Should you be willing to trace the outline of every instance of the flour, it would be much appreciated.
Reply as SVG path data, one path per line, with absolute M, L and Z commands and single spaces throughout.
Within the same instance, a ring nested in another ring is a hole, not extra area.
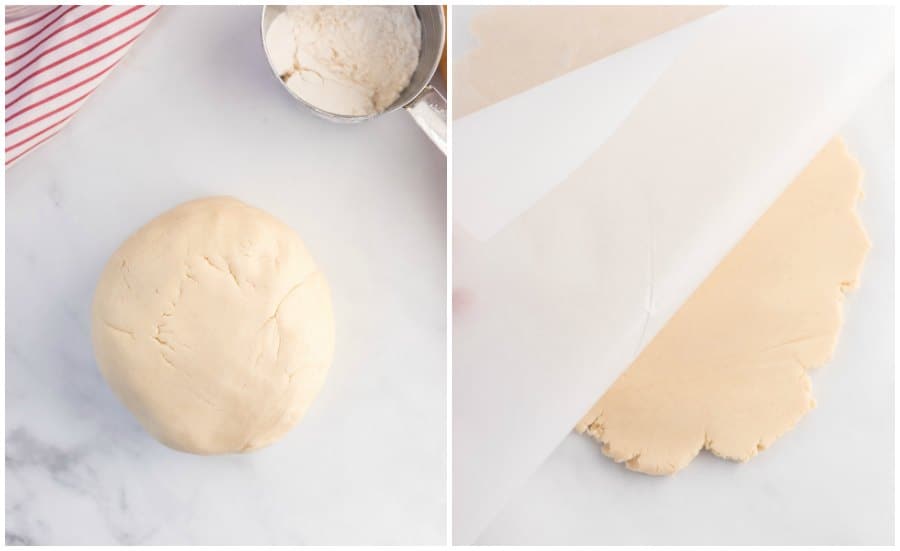
M 412 6 L 288 6 L 272 23 L 266 35 L 266 44 L 273 66 L 287 86 L 305 101 L 329 113 L 362 116 L 381 112 L 388 108 L 408 85 L 418 63 L 421 44 L 421 24 Z

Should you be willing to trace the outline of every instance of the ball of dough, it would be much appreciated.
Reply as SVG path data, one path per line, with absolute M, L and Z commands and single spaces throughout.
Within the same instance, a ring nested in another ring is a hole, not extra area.
M 228 197 L 216 197 L 187 202 L 159 216 L 137 231 L 115 252 L 102 273 L 93 302 L 92 336 L 98 364 L 105 379 L 146 430 L 167 446 L 190 453 L 209 454 L 251 451 L 276 441 L 301 419 L 323 384 L 334 353 L 334 325 L 328 284 L 298 235 L 271 215 Z

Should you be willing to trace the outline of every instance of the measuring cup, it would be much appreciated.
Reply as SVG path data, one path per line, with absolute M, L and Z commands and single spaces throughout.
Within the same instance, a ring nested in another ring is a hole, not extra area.
M 408 86 L 392 104 L 384 111 L 363 116 L 335 114 L 325 111 L 301 98 L 283 82 L 272 63 L 266 40 L 267 31 L 275 18 L 284 10 L 285 6 L 264 6 L 262 10 L 261 32 L 264 50 L 273 74 L 280 84 L 299 102 L 321 117 L 332 122 L 347 123 L 358 123 L 403 108 L 408 112 L 424 132 L 439 149 L 446 154 L 446 100 L 434 87 L 429 84 L 438 66 L 444 46 L 446 27 L 441 5 L 415 5 L 415 11 L 421 23 L 422 37 L 419 61 Z

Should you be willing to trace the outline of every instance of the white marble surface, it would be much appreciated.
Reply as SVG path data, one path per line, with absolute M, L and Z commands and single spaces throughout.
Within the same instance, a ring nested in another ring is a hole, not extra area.
M 812 374 L 813 390 L 819 406 L 771 448 L 744 465 L 727 462 L 703 453 L 687 468 L 673 477 L 658 478 L 631 472 L 602 456 L 599 446 L 583 436 L 572 433 L 516 495 L 482 535 L 479 544 L 683 545 L 746 544 L 891 544 L 894 536 L 894 320 L 894 207 L 893 74 L 847 124 L 842 133 L 865 169 L 865 198 L 857 208 L 874 245 L 865 265 L 860 288 L 845 300 L 845 323 L 834 360 Z
M 75 544 L 342 544 L 443 543 L 445 539 L 445 272 L 445 159 L 402 111 L 358 126 L 340 126 L 319 120 L 295 105 L 268 72 L 259 41 L 259 7 L 205 8 L 167 7 L 71 124 L 60 135 L 6 173 L 7 290 L 6 407 L 6 543 Z M 330 378 L 308 415 L 282 442 L 250 455 L 199 457 L 168 450 L 145 434 L 104 383 L 96 368 L 89 339 L 89 307 L 95 282 L 107 258 L 124 238 L 152 217 L 184 200 L 212 194 L 232 194 L 285 220 L 301 234 L 332 283 L 339 345 Z

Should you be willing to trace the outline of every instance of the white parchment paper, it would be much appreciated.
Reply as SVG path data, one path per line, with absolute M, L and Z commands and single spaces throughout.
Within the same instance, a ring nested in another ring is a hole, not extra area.
M 601 120 L 573 116 L 566 102 L 579 93 L 553 81 L 459 120 L 454 129 L 454 289 L 461 299 L 454 317 L 453 429 L 454 543 L 471 543 L 515 488 L 529 476 L 811 158 L 891 67 L 893 43 L 891 8 L 727 8 L 690 25 L 689 36 L 678 37 L 675 56 L 650 46 L 649 42 L 672 40 L 673 31 L 615 56 L 630 59 L 614 71 L 603 61 L 582 69 L 579 84 L 590 82 L 593 70 L 612 86 L 619 82 L 638 90 L 631 66 L 664 68 L 650 82 L 634 106 L 625 101 Z M 603 136 L 586 128 L 605 125 L 608 136 L 597 146 L 581 143 Z M 503 174 L 538 175 L 520 188 Z M 560 130 L 552 113 L 568 116 L 569 128 Z M 560 150 L 594 151 L 583 160 Z M 531 125 L 521 127 L 522 117 L 530 117 Z M 544 132 L 554 139 L 533 139 Z

